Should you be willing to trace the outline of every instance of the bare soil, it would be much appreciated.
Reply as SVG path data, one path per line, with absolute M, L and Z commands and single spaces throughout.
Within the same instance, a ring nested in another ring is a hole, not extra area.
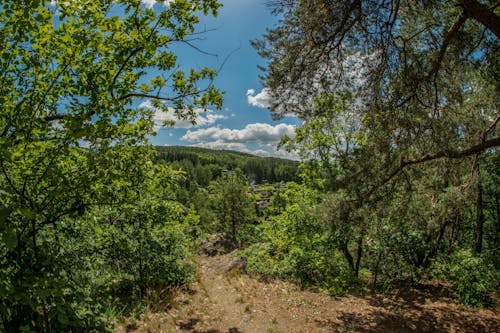
M 495 333 L 500 332 L 500 318 L 498 309 L 478 309 L 457 305 L 450 299 L 441 296 L 431 288 L 407 289 L 387 295 L 374 294 L 359 296 L 350 295 L 345 297 L 334 299 L 324 294 L 310 291 L 305 291 L 293 284 L 281 281 L 262 282 L 243 274 L 225 273 L 232 261 L 230 254 L 213 257 L 198 257 L 199 267 L 198 280 L 189 292 L 180 293 L 175 300 L 173 307 L 161 313 L 149 313 L 137 321 L 130 321 L 117 327 L 119 333 L 132 332 L 142 333 L 147 332 L 156 333 L 169 332 L 214 333 L 341 332 L 490 332 Z

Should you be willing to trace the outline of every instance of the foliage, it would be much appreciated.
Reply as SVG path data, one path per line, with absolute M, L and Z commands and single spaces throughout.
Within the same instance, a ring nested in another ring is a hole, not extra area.
M 302 212 L 298 205 L 289 205 L 284 213 L 273 218 L 261 226 L 262 239 L 266 244 L 245 252 L 249 257 L 247 270 L 284 278 L 291 278 L 303 284 L 315 284 L 321 280 L 321 276 L 325 273 L 326 259 L 324 255 L 325 243 L 324 234 L 315 220 Z
M 236 244 L 240 244 L 248 239 L 251 234 L 252 225 L 255 221 L 255 207 L 253 201 L 249 195 L 249 183 L 247 178 L 238 170 L 227 171 L 209 186 L 211 205 L 216 218 L 215 224 L 218 231 L 225 232 L 230 235 L 233 240 Z
M 340 252 L 336 251 L 332 244 L 328 230 L 313 213 L 313 208 L 321 202 L 321 196 L 318 192 L 297 184 L 289 183 L 286 190 L 281 196 L 286 201 L 286 205 L 281 214 L 271 217 L 259 226 L 261 236 L 258 243 L 241 252 L 248 257 L 247 271 L 259 275 L 290 279 L 304 286 L 318 286 L 331 295 L 340 295 L 346 293 L 354 285 L 356 280 L 350 272 L 347 266 L 342 264 Z
M 259 183 L 265 182 L 298 181 L 298 173 L 297 168 L 299 163 L 295 161 L 269 157 L 264 158 L 240 152 L 211 150 L 197 147 L 185 147 L 168 146 L 164 147 L 155 147 L 159 151 L 156 157 L 157 161 L 164 161 L 170 163 L 176 168 L 182 169 L 187 172 L 187 177 L 183 186 L 188 188 L 197 187 L 203 187 L 208 186 L 209 182 L 221 176 L 224 170 L 230 170 L 239 169 L 243 171 L 250 180 Z
M 163 169 L 156 167 L 149 177 L 145 179 L 139 187 L 133 190 L 138 194 L 132 194 L 130 198 L 133 205 L 122 205 L 117 209 L 112 208 L 107 211 L 97 211 L 94 218 L 97 219 L 97 235 L 100 236 L 99 224 L 106 227 L 102 242 L 108 261 L 106 265 L 119 275 L 130 279 L 133 287 L 138 289 L 142 295 L 149 288 L 166 285 L 184 285 L 191 277 L 191 269 L 187 264 L 186 260 L 188 253 L 189 237 L 186 233 L 187 229 L 184 220 L 189 218 L 187 208 L 172 200 L 172 183 L 175 179 L 167 173 L 168 169 Z
M 487 306 L 492 304 L 492 298 L 491 291 L 498 287 L 499 273 L 484 255 L 480 257 L 474 255 L 471 250 L 461 249 L 448 258 L 441 258 L 433 263 L 433 273 L 439 277 L 443 278 L 451 282 L 456 293 L 456 299 L 462 304 L 478 306 Z
M 149 10 L 139 1 L 5 1 L 0 7 L 0 161 L 0 257 L 1 263 L 0 314 L 3 331 L 101 331 L 103 322 L 100 298 L 90 294 L 91 280 L 104 278 L 99 273 L 101 259 L 93 257 L 95 251 L 103 251 L 103 244 L 94 242 L 98 232 L 109 233 L 105 238 L 128 239 L 119 245 L 131 256 L 117 261 L 128 259 L 129 269 L 136 268 L 143 256 L 151 259 L 133 274 L 140 288 L 160 283 L 183 283 L 190 274 L 181 262 L 185 256 L 185 247 L 177 242 L 185 238 L 173 218 L 153 220 L 164 214 L 172 214 L 173 206 L 143 201 L 138 193 L 152 189 L 139 186 L 150 177 L 152 153 L 147 144 L 147 135 L 153 134 L 152 111 L 138 108 L 136 100 L 147 98 L 157 107 L 174 109 L 178 116 L 193 119 L 193 107 L 222 106 L 221 94 L 210 84 L 217 72 L 207 68 L 185 72 L 178 69 L 176 57 L 171 48 L 175 43 L 186 44 L 190 35 L 194 34 L 199 12 L 216 14 L 219 6 L 215 0 L 175 1 L 160 11 Z M 110 206 L 114 212 L 129 212 L 131 219 L 120 229 L 104 227 L 102 218 Z M 99 227 L 92 230 L 87 214 L 97 214 Z M 149 69 L 159 70 L 163 76 L 151 78 L 148 74 Z M 108 260 L 113 261 L 106 253 L 100 253 Z M 149 248 L 135 246 L 148 243 Z M 125 234 L 139 236 L 136 240 Z M 137 233 L 139 225 L 146 227 Z
M 482 288 L 499 288 L 491 283 L 486 271 L 499 272 L 498 260 L 491 266 L 481 259 L 480 252 L 493 253 L 498 251 L 498 186 L 493 185 L 498 173 L 498 129 L 498 49 L 499 25 L 498 8 L 493 1 L 444 1 L 436 0 L 421 2 L 384 0 L 376 1 L 272 1 L 272 9 L 282 17 L 281 23 L 253 44 L 268 62 L 262 81 L 272 98 L 271 109 L 276 117 L 293 112 L 303 121 L 295 136 L 281 141 L 287 149 L 299 151 L 304 162 L 301 167 L 305 184 L 326 193 L 317 212 L 309 212 L 328 232 L 329 246 L 342 254 L 352 274 L 357 277 L 360 273 L 374 285 L 396 285 L 398 281 L 416 281 L 429 272 L 431 263 L 438 257 L 457 256 L 456 260 L 484 275 L 484 280 L 472 288 L 474 296 L 463 296 L 459 301 L 472 303 L 481 298 Z M 472 276 L 458 272 L 445 278 L 453 281 L 458 294 L 464 295 L 465 285 L 474 283 Z M 476 250 L 470 261 L 460 257 L 470 247 Z

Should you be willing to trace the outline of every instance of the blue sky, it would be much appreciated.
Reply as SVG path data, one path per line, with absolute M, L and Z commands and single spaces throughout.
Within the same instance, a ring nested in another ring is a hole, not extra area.
M 250 40 L 258 38 L 269 28 L 277 24 L 277 18 L 272 16 L 265 4 L 265 0 L 223 0 L 217 17 L 201 17 L 199 31 L 208 30 L 203 36 L 203 40 L 196 41 L 196 46 L 206 52 L 218 55 L 212 56 L 201 53 L 188 47 L 182 47 L 174 49 L 183 68 L 191 67 L 198 69 L 203 67 L 220 68 L 226 57 L 230 55 L 214 83 L 217 87 L 225 92 L 224 105 L 222 111 L 199 112 L 197 126 L 191 126 L 188 122 L 178 121 L 174 127 L 160 127 L 164 120 L 171 120 L 171 115 L 160 112 L 155 115 L 157 135 L 150 140 L 156 145 L 176 145 L 197 146 L 218 149 L 226 149 L 242 151 L 264 156 L 295 157 L 285 152 L 276 150 L 276 145 L 282 135 L 293 135 L 294 129 L 298 122 L 297 118 L 287 117 L 279 121 L 274 121 L 266 107 L 268 97 L 259 80 L 260 71 L 257 66 L 265 63 L 250 45 Z M 142 106 L 150 106 L 149 101 L 143 101 Z M 153 0 L 142 0 L 147 4 Z M 164 6 L 161 2 L 154 6 Z

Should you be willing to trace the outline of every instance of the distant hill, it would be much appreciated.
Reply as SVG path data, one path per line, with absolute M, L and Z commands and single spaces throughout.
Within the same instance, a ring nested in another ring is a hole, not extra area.
M 157 162 L 164 161 L 173 164 L 174 167 L 180 168 L 188 172 L 189 177 L 200 186 L 205 186 L 212 180 L 221 175 L 224 170 L 232 170 L 238 168 L 242 170 L 251 180 L 257 183 L 267 182 L 294 181 L 299 181 L 298 172 L 299 162 L 280 158 L 268 157 L 262 157 L 240 152 L 225 150 L 214 150 L 196 147 L 174 146 L 158 146 Z

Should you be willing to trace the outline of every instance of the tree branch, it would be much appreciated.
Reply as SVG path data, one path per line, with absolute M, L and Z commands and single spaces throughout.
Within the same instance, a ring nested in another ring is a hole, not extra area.
M 492 139 L 483 141 L 480 143 L 461 151 L 455 151 L 445 150 L 437 152 L 438 153 L 429 154 L 417 159 L 404 160 L 402 159 L 398 168 L 397 168 L 387 177 L 379 184 L 374 186 L 366 193 L 362 196 L 365 200 L 371 196 L 379 187 L 387 183 L 395 177 L 407 167 L 409 166 L 443 158 L 457 159 L 475 155 L 484 151 L 487 149 L 500 146 L 500 136 Z
M 111 82 L 110 89 L 111 95 L 114 99 L 115 98 L 114 93 L 114 85 L 119 76 L 125 68 L 131 59 L 138 53 L 144 49 L 144 47 L 142 46 L 137 48 L 131 51 L 131 52 L 128 56 L 124 61 L 121 66 L 115 74 Z
M 119 97 L 118 100 L 124 100 L 130 98 L 145 98 L 154 99 L 162 101 L 171 101 L 169 102 L 177 101 L 184 98 L 192 94 L 188 93 L 180 95 L 179 95 L 175 97 L 162 97 L 158 95 L 154 95 L 141 93 L 128 93 L 124 95 Z
M 485 142 L 487 137 L 496 127 L 496 126 L 500 120 L 500 116 L 497 116 L 493 122 L 490 125 L 483 133 L 481 138 L 482 142 Z
M 458 0 L 459 4 L 464 10 L 467 16 L 472 18 L 486 27 L 490 30 L 495 34 L 497 38 L 500 38 L 500 17 L 497 15 L 489 8 L 485 5 L 475 0 Z
M 447 33 L 443 41 L 437 58 L 428 76 L 429 77 L 436 75 L 440 68 L 443 59 L 447 49 L 451 41 L 455 36 L 461 27 L 465 22 L 467 17 L 463 11 L 454 23 L 450 28 Z

